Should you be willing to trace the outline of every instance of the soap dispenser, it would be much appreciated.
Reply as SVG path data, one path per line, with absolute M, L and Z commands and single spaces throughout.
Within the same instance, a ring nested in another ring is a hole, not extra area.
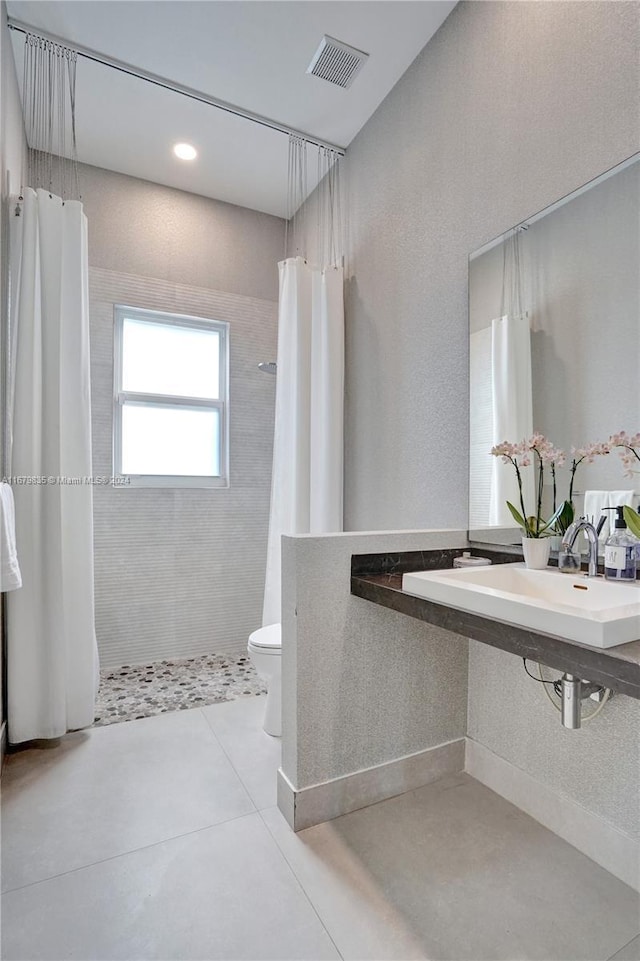
M 614 531 L 610 535 L 605 544 L 604 572 L 607 579 L 628 580 L 632 581 L 636 579 L 636 556 L 638 540 L 628 529 L 624 517 L 623 506 L 613 508 L 604 508 L 608 510 L 616 510 L 617 514 Z

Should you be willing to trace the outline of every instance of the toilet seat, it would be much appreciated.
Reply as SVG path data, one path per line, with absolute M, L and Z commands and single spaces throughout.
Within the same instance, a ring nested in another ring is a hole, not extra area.
M 248 638 L 249 647 L 266 654 L 281 654 L 281 625 L 278 623 L 263 627 L 253 632 Z

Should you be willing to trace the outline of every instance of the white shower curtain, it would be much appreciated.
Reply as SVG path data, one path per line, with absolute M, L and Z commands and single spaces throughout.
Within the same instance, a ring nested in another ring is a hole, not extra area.
M 531 436 L 533 432 L 531 349 L 529 320 L 526 315 L 511 316 L 505 315 L 492 321 L 491 370 L 492 377 L 493 445 L 507 441 L 516 443 Z M 514 520 L 506 505 L 507 500 L 520 509 L 519 491 L 515 472 L 511 464 L 503 464 L 500 458 L 493 457 L 489 524 L 513 528 Z M 523 489 L 526 510 L 535 513 L 533 473 L 531 468 L 522 468 Z
M 93 723 L 98 664 L 94 620 L 90 408 L 87 224 L 80 202 L 62 200 L 46 191 L 26 189 L 20 215 L 11 217 L 12 303 L 10 333 L 12 344 L 12 380 L 9 416 L 13 436 L 9 454 L 16 508 L 16 539 L 24 587 L 7 596 L 7 689 L 9 739 L 13 744 L 36 738 L 52 738 Z
M 344 309 L 342 267 L 311 268 L 300 256 L 279 263 L 280 283 L 276 402 L 271 502 L 263 618 L 263 625 L 279 623 L 281 607 L 281 535 L 286 534 L 335 532 L 343 529 Z

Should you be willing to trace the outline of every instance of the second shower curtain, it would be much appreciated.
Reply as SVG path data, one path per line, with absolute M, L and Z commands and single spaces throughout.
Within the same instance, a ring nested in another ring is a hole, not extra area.
M 344 344 L 343 268 L 339 266 L 313 268 L 300 256 L 279 263 L 279 293 L 278 360 L 271 503 L 263 617 L 263 625 L 279 623 L 281 603 L 281 538 L 282 534 L 341 532 L 343 524 L 343 446 Z

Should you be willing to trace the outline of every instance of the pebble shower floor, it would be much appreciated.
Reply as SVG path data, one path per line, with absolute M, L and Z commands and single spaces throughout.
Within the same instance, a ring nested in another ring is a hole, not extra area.
M 239 696 L 264 694 L 266 690 L 246 654 L 210 654 L 187 659 L 170 659 L 143 665 L 128 665 L 101 670 L 94 726 L 100 726 L 147 717 L 167 712 L 194 708 L 234 699 Z

